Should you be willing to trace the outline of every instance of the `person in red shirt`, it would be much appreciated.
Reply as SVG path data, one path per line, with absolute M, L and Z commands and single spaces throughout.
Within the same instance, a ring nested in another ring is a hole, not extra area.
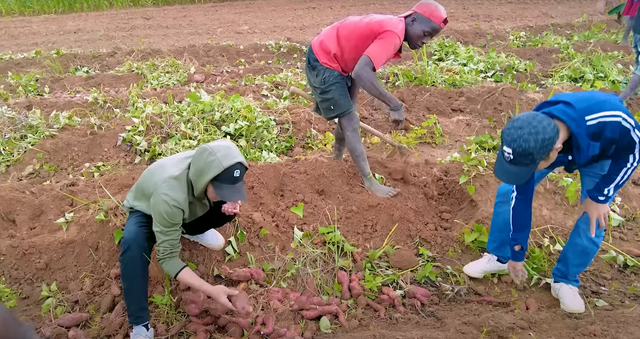
M 381 86 L 375 72 L 390 60 L 399 58 L 405 41 L 412 50 L 419 49 L 440 32 L 448 23 L 447 14 L 443 6 L 432 0 L 423 0 L 416 4 L 410 11 L 399 16 L 373 14 L 361 16 L 351 16 L 326 28 L 312 41 L 307 53 L 306 68 L 306 78 L 316 102 L 314 110 L 318 114 L 328 120 L 339 119 L 335 130 L 334 159 L 342 160 L 345 147 L 349 152 L 363 179 L 366 188 L 375 195 L 382 197 L 391 197 L 397 195 L 397 190 L 378 183 L 371 172 L 359 132 L 359 118 L 356 112 L 357 95 L 360 88 L 384 103 L 389 107 L 392 121 L 400 124 L 404 122 L 403 104 Z

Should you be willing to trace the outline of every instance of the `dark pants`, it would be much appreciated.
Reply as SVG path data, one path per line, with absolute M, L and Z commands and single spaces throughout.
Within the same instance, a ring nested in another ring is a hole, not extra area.
M 149 321 L 148 294 L 149 268 L 151 252 L 156 242 L 155 234 L 152 229 L 152 216 L 133 209 L 129 214 L 125 226 L 122 238 L 120 242 L 121 250 L 119 259 L 121 271 L 121 280 L 123 287 L 123 292 L 130 326 L 134 326 L 143 324 Z M 183 224 L 183 234 L 192 235 L 201 234 L 209 230 L 221 227 L 236 218 L 222 213 L 221 208 L 224 202 L 215 202 L 206 214 L 188 223 Z
M 352 83 L 352 79 L 350 75 L 346 76 L 335 70 L 326 67 L 322 65 L 314 53 L 310 45 L 308 48 L 305 70 L 308 84 L 311 89 L 316 104 L 314 108 L 314 112 L 328 120 L 341 118 L 352 112 L 354 107 L 349 90 Z

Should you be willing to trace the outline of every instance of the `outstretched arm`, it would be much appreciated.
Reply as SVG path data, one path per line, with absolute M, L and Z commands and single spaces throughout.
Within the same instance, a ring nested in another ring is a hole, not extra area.
M 363 55 L 356 65 L 352 73 L 352 77 L 361 88 L 369 94 L 386 104 L 386 105 L 392 109 L 401 106 L 401 103 L 390 93 L 383 88 L 378 79 L 375 73 L 375 66 L 369 56 Z

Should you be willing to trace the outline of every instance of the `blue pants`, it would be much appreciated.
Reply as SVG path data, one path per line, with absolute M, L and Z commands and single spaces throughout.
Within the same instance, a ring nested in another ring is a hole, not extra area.
M 120 243 L 121 250 L 119 258 L 124 299 L 128 316 L 129 324 L 133 326 L 141 325 L 149 322 L 148 293 L 149 267 L 152 250 L 156 242 L 156 238 L 152 228 L 153 221 L 151 216 L 136 210 L 131 210 L 128 216 Z M 213 228 L 218 228 L 233 220 L 236 216 L 229 216 L 221 212 L 221 208 L 224 202 L 214 202 L 207 213 L 191 222 L 182 225 L 183 234 L 194 235 L 201 234 Z
M 605 233 L 605 229 L 596 229 L 596 237 L 591 237 L 589 216 L 584 212 L 577 220 L 568 240 L 560 255 L 557 263 L 552 272 L 554 282 L 563 283 L 577 287 L 581 284 L 578 275 L 589 266 L 598 252 Z M 512 185 L 501 184 L 497 191 L 487 246 L 488 252 L 498 257 L 499 262 L 506 263 L 510 260 L 510 237 L 511 201 Z M 581 196 L 581 204 L 587 196 L 587 191 L 595 186 L 602 176 L 607 173 L 611 162 L 607 160 L 579 169 L 582 189 Z M 546 168 L 535 173 L 535 185 L 539 184 L 548 174 L 552 172 L 554 168 Z M 607 203 L 611 203 L 617 192 L 612 193 L 611 199 Z M 598 221 L 595 227 L 599 227 Z

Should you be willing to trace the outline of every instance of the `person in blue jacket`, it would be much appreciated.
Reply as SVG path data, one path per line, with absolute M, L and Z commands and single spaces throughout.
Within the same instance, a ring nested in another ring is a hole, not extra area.
M 579 171 L 582 189 L 581 194 L 581 212 L 553 271 L 552 295 L 559 299 L 562 310 L 572 313 L 584 313 L 585 305 L 579 293 L 579 276 L 590 264 L 598 252 L 605 233 L 604 228 L 608 223 L 610 205 L 619 189 L 627 182 L 638 165 L 640 156 L 639 151 L 640 126 L 617 95 L 593 91 L 582 92 L 558 94 L 539 104 L 533 111 L 520 114 L 509 121 L 501 132 L 501 147 L 497 156 L 494 173 L 502 182 L 497 191 L 487 246 L 488 253 L 463 267 L 465 274 L 473 278 L 508 270 L 516 283 L 526 280 L 527 274 L 523 264 L 527 250 L 532 216 L 532 202 L 536 185 L 557 167 L 564 167 L 567 172 Z

